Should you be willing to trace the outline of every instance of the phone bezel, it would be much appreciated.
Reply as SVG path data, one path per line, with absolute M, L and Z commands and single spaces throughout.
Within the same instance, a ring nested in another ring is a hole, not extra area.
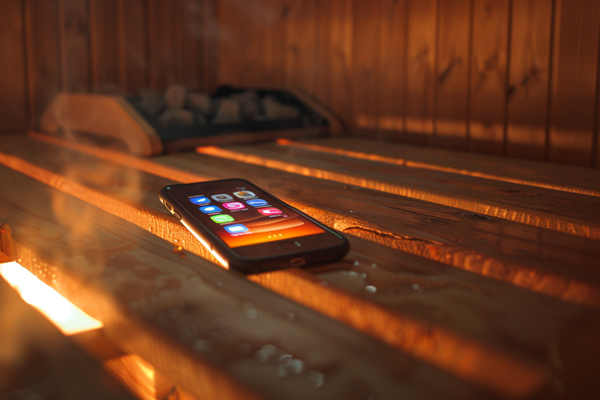
M 341 234 L 323 224 L 279 199 L 269 192 L 242 178 L 227 179 L 165 186 L 161 191 L 160 196 L 162 203 L 167 201 L 175 211 L 179 214 L 182 224 L 196 236 L 224 266 L 247 273 L 259 272 L 289 266 L 290 261 L 300 258 L 304 259 L 307 266 L 342 258 L 349 250 L 349 243 Z M 231 248 L 202 221 L 197 218 L 187 209 L 191 203 L 180 200 L 201 191 L 209 191 L 222 188 L 230 189 L 235 185 L 250 187 L 246 190 L 254 188 L 267 194 L 273 202 L 289 208 L 325 231 L 323 233 L 299 237 L 292 239 L 300 242 L 302 247 L 298 250 L 283 250 L 280 246 L 281 241 L 276 241 L 254 244 L 246 246 Z

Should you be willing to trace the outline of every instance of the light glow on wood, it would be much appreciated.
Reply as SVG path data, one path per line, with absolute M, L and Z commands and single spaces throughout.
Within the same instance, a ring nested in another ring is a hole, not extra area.
M 44 315 L 66 335 L 72 335 L 96 329 L 103 328 L 103 323 L 89 316 L 53 289 L 44 283 L 29 271 L 15 262 L 9 262 L 0 264 L 0 275 L 18 292 L 25 302 L 31 305 Z

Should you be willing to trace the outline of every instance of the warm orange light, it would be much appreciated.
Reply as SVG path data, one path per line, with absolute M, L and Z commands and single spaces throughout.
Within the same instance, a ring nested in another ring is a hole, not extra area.
M 9 262 L 0 264 L 0 275 L 20 294 L 24 301 L 31 305 L 43 314 L 66 335 L 71 335 L 100 328 L 104 325 L 101 322 L 91 317 L 70 302 L 53 289 L 41 281 L 30 272 L 15 262 Z

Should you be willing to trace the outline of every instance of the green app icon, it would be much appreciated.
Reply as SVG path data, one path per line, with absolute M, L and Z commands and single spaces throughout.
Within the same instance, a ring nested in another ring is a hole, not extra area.
M 220 214 L 218 215 L 214 215 L 210 217 L 214 222 L 219 223 L 225 223 L 234 221 L 234 219 L 232 216 L 224 214 Z

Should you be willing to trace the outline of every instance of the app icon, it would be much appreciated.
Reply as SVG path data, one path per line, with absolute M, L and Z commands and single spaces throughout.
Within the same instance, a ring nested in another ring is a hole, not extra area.
M 257 209 L 257 211 L 264 215 L 268 215 L 266 216 L 273 215 L 282 214 L 282 211 L 276 208 L 272 207 L 265 207 L 267 208 L 263 208 Z
M 263 206 L 268 204 L 268 202 L 264 200 L 260 199 L 253 199 L 251 200 L 247 200 L 246 203 L 251 206 L 256 207 L 258 207 Z
M 208 206 L 200 207 L 200 210 L 205 213 L 207 214 L 211 213 L 220 212 L 222 211 L 222 209 L 216 206 L 213 206 L 212 205 Z
M 234 224 L 236 225 L 232 225 L 224 226 L 224 229 L 231 234 L 246 232 L 250 230 L 244 225 L 242 224 Z
M 218 194 L 216 195 L 212 195 L 211 197 L 215 200 L 221 202 L 225 202 L 233 199 L 234 198 L 227 194 Z
M 232 193 L 237 197 L 243 199 L 249 199 L 257 196 L 252 192 L 250 191 L 239 191 Z
M 245 208 L 245 206 L 243 203 L 237 202 L 232 202 L 228 203 L 224 203 L 223 206 L 228 209 L 231 210 L 236 210 Z
M 232 216 L 225 214 L 217 214 L 219 215 L 214 215 L 210 217 L 214 222 L 219 223 L 225 223 L 234 221 L 234 219 Z
M 205 205 L 209 203 L 210 203 L 210 199 L 209 199 L 205 196 L 194 196 L 189 198 L 189 200 L 193 203 L 199 205 Z

